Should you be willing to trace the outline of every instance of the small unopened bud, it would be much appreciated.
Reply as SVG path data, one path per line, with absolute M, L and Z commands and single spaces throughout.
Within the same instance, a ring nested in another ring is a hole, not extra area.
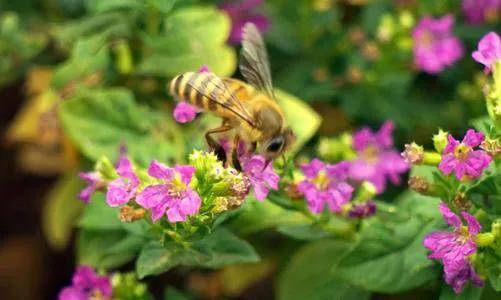
M 360 186 L 360 187 L 356 196 L 354 197 L 353 202 L 362 203 L 367 201 L 371 199 L 377 194 L 377 190 L 375 185 L 372 183 L 368 181 L 364 181 Z
M 367 42 L 362 48 L 362 54 L 364 57 L 365 58 L 370 61 L 374 61 L 380 58 L 381 54 L 381 53 L 376 43 L 372 42 Z
M 446 146 L 448 142 L 448 137 L 449 133 L 440 129 L 439 128 L 439 132 L 433 136 L 433 141 L 435 149 L 438 153 L 442 153 Z
M 480 148 L 486 151 L 489 155 L 494 156 L 501 154 L 501 142 L 499 138 L 492 139 L 488 138 L 487 138 L 481 143 Z
M 115 168 L 111 162 L 107 157 L 103 156 L 96 162 L 95 169 L 104 180 L 112 180 L 118 177 L 117 172 L 116 174 Z
M 423 147 L 414 142 L 410 144 L 405 144 L 405 149 L 401 154 L 405 161 L 409 164 L 413 165 L 417 165 L 422 164 L 424 157 L 424 151 Z
M 141 208 L 136 208 L 136 209 L 130 206 L 124 205 L 126 206 L 121 207 L 120 211 L 119 218 L 122 222 L 132 222 L 143 218 L 145 214 L 145 210 Z
M 354 84 L 359 83 L 364 79 L 364 75 L 362 70 L 358 67 L 356 66 L 350 66 L 347 71 L 346 77 L 349 82 Z
M 475 243 L 478 245 L 476 246 L 483 247 L 490 246 L 494 241 L 495 240 L 495 236 L 490 232 L 485 232 L 487 233 L 480 233 L 475 236 Z
M 404 10 L 400 13 L 399 18 L 399 22 L 401 26 L 407 29 L 408 29 L 414 26 L 415 21 L 414 18 L 412 14 L 409 10 Z
M 456 194 L 453 199 L 453 202 L 456 208 L 461 211 L 467 211 L 471 208 L 471 204 L 469 200 L 467 199 L 465 194 L 460 192 Z
M 214 201 L 214 207 L 212 211 L 215 213 L 220 213 L 228 210 L 229 208 L 229 203 L 227 197 L 217 197 Z
M 411 176 L 408 181 L 408 184 L 411 189 L 419 193 L 424 194 L 428 192 L 430 187 L 430 185 L 428 181 L 424 178 L 419 176 Z
M 426 151 L 423 155 L 423 164 L 428 165 L 434 166 L 438 165 L 441 161 L 442 160 L 442 156 L 438 153 L 434 152 L 430 152 Z
M 492 223 L 491 228 L 491 232 L 494 236 L 497 239 L 501 239 L 501 219 L 497 219 Z
M 286 195 L 292 199 L 297 199 L 302 198 L 302 194 L 298 189 L 297 184 L 291 183 L 284 185 L 284 191 Z
M 358 45 L 362 44 L 365 40 L 366 39 L 366 35 L 362 28 L 360 27 L 353 27 L 355 28 L 351 28 L 348 33 L 348 37 L 350 41 L 351 42 L 356 45 Z
M 395 22 L 393 16 L 389 14 L 385 14 L 381 19 L 377 32 L 377 36 L 379 40 L 385 42 L 391 40 L 391 39 L 394 35 L 395 31 Z

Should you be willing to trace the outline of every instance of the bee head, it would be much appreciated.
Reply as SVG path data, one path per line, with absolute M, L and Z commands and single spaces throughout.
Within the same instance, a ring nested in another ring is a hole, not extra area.
M 282 154 L 289 149 L 291 145 L 295 142 L 296 138 L 294 134 L 290 128 L 286 128 L 279 133 L 279 134 L 272 137 L 262 143 L 261 149 L 260 153 L 264 156 L 267 161 L 271 161 Z

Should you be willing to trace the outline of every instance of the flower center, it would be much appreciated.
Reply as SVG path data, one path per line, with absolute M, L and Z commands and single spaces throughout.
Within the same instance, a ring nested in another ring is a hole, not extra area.
M 179 196 L 185 191 L 187 187 L 185 183 L 182 180 L 180 174 L 176 173 L 170 183 L 169 190 L 169 194 L 172 196 Z
M 312 181 L 320 190 L 325 190 L 329 186 L 330 180 L 327 175 L 325 171 L 326 170 L 321 170 L 317 175 Z
M 456 241 L 462 244 L 464 244 L 470 239 L 470 235 L 468 229 L 468 227 L 463 225 L 457 231 L 458 237 L 457 235 Z
M 88 298 L 91 300 L 103 300 L 107 299 L 99 289 L 94 289 L 91 293 L 90 297 Z
M 465 145 L 461 143 L 455 148 L 454 152 L 454 156 L 458 158 L 460 160 L 464 160 L 467 158 L 468 154 L 471 150 L 471 147 Z
M 434 44 L 434 40 L 435 40 L 433 35 L 430 31 L 426 30 L 425 29 L 419 38 L 419 44 L 424 47 L 429 48 Z
M 375 163 L 378 161 L 378 157 L 379 151 L 375 146 L 369 145 L 363 151 L 362 155 L 368 163 Z

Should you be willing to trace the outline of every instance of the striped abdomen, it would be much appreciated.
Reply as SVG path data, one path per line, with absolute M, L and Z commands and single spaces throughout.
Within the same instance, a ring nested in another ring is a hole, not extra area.
M 178 101 L 185 101 L 197 107 L 214 113 L 222 117 L 227 117 L 230 113 L 223 105 L 231 106 L 232 105 L 230 100 L 232 95 L 224 81 L 212 73 L 206 72 L 188 72 L 177 76 L 170 82 L 169 89 L 170 94 Z

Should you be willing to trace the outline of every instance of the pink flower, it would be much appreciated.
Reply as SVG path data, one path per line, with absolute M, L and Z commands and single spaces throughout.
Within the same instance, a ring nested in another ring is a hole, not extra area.
M 78 198 L 82 200 L 85 203 L 89 203 L 92 195 L 95 191 L 105 186 L 105 184 L 101 178 L 98 172 L 81 172 L 80 174 L 79 172 L 79 177 L 84 180 L 88 183 L 87 187 L 80 191 Z
M 442 159 L 438 167 L 444 174 L 448 175 L 454 172 L 457 179 L 462 180 L 474 178 L 478 178 L 489 165 L 492 159 L 484 150 L 474 150 L 474 148 L 479 146 L 484 139 L 484 135 L 483 134 L 472 129 L 469 129 L 463 139 L 461 143 L 455 139 L 452 135 L 448 135 L 448 143 L 443 152 Z
M 178 222 L 185 221 L 187 216 L 196 214 L 199 210 L 201 203 L 201 199 L 197 192 L 191 189 L 189 185 L 195 171 L 194 167 L 187 165 L 181 165 L 170 168 L 156 161 L 152 161 L 148 169 L 148 174 L 153 177 L 159 179 L 162 183 L 148 186 L 137 196 L 136 201 L 140 206 L 147 209 L 151 209 L 153 222 L 159 220 L 162 216 L 166 214 L 169 221 L 173 223 Z
M 174 119 L 178 122 L 181 123 L 186 123 L 191 121 L 195 119 L 197 113 L 197 109 L 196 107 L 191 105 L 186 102 L 183 101 L 178 103 L 177 104 L 173 112 Z
M 463 0 L 462 5 L 462 9 L 465 16 L 467 20 L 470 24 L 476 25 L 484 23 L 490 17 L 495 17 L 501 14 L 501 0 Z
M 476 252 L 477 248 L 473 238 L 480 232 L 481 227 L 477 220 L 471 215 L 465 212 L 461 212 L 462 217 L 466 220 L 467 226 L 463 225 L 460 217 L 452 212 L 445 203 L 441 202 L 439 208 L 446 222 L 454 228 L 454 232 L 446 232 L 444 231 L 434 232 L 426 236 L 423 242 L 424 246 L 433 252 L 428 257 L 431 259 L 436 259 L 441 260 L 444 266 L 444 275 L 446 283 L 452 286 L 456 293 L 460 293 L 465 284 L 470 280 L 480 287 L 483 283 L 469 262 L 468 257 Z
M 248 156 L 241 156 L 240 160 L 242 164 L 242 168 L 244 173 L 249 179 L 250 183 L 253 188 L 254 194 L 257 200 L 262 201 L 267 197 L 270 189 L 277 190 L 280 177 L 274 171 L 271 163 L 267 164 L 263 156 L 257 155 L 250 155 Z
M 463 56 L 463 47 L 459 39 L 453 35 L 452 30 L 454 23 L 452 15 L 447 15 L 439 19 L 434 19 L 430 17 L 424 17 L 413 30 L 412 36 L 414 41 L 414 45 L 413 49 L 414 55 L 414 64 L 420 69 L 428 73 L 433 74 L 439 73 L 449 66 L 453 64 Z
M 478 49 L 471 54 L 474 60 L 482 64 L 486 67 L 486 71 L 488 72 L 492 69 L 495 62 L 501 60 L 501 40 L 498 34 L 494 32 L 490 32 L 481 39 L 478 44 Z
M 374 132 L 369 128 L 364 128 L 354 133 L 353 138 L 353 147 L 357 154 L 357 158 L 350 162 L 349 171 L 349 177 L 357 181 L 368 181 L 374 184 L 378 193 L 383 192 L 386 188 L 386 184 L 388 180 L 395 184 L 400 184 L 400 175 L 406 172 L 409 167 L 402 157 L 393 147 L 393 142 L 392 133 L 394 127 L 392 121 L 387 121 L 381 127 L 378 132 Z
M 242 30 L 246 22 L 254 23 L 261 33 L 262 32 L 266 31 L 269 25 L 268 18 L 264 15 L 255 12 L 255 8 L 261 5 L 263 1 L 261 0 L 243 0 L 241 1 L 228 1 L 224 3 L 219 8 L 223 10 L 230 16 L 232 22 L 232 26 L 230 34 L 228 41 L 232 44 L 239 44 L 242 39 Z
M 128 202 L 136 196 L 137 188 L 139 184 L 139 179 L 133 170 L 132 163 L 123 152 L 120 157 L 116 168 L 117 174 L 121 177 L 112 181 L 108 184 L 108 188 L 106 196 L 106 200 L 108 205 L 114 207 L 122 205 Z
M 308 164 L 302 164 L 301 169 L 306 178 L 298 184 L 298 191 L 304 195 L 308 204 L 310 211 L 317 214 L 322 212 L 326 205 L 331 212 L 341 212 L 342 206 L 350 201 L 354 188 L 345 182 L 348 178 L 348 172 L 349 162 L 341 162 L 334 165 L 326 164 L 318 159 L 314 159 Z
M 107 276 L 99 276 L 90 266 L 79 266 L 74 273 L 72 280 L 72 285 L 64 288 L 59 294 L 58 300 L 77 300 L 100 299 L 106 300 L 107 299 L 111 299 L 112 291 L 111 279 Z

